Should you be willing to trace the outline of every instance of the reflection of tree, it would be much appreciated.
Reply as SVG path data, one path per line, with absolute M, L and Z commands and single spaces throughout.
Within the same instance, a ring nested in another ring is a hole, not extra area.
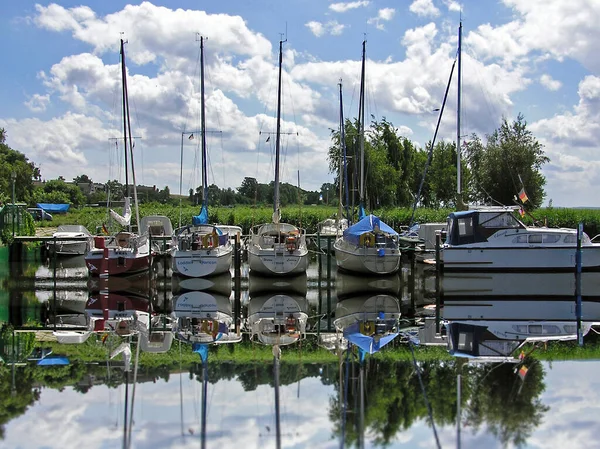
M 418 362 L 436 425 L 452 425 L 456 419 L 456 373 L 462 371 L 462 393 L 463 421 L 477 430 L 483 425 L 504 444 L 522 445 L 548 409 L 538 399 L 545 387 L 542 381 L 544 373 L 540 363 L 528 361 L 527 366 L 531 365 L 524 383 L 515 373 L 513 364 L 495 365 L 463 365 L 459 359 L 449 363 L 436 361 Z M 398 362 L 366 358 L 364 370 L 364 428 L 376 445 L 388 446 L 398 433 L 409 429 L 417 420 L 428 420 L 427 409 L 413 364 L 408 362 Z M 346 446 L 358 445 L 359 431 L 359 392 L 358 388 L 359 366 L 356 361 L 351 365 L 348 393 L 348 411 L 346 415 Z M 330 399 L 329 415 L 337 435 L 341 435 L 342 423 L 342 408 L 339 377 L 335 382 L 335 393 Z
M 472 395 L 465 409 L 466 423 L 478 430 L 484 423 L 487 430 L 499 439 L 503 446 L 511 443 L 517 446 L 522 446 L 535 428 L 540 424 L 544 414 L 548 411 L 549 407 L 543 405 L 539 398 L 540 394 L 546 389 L 543 380 L 544 372 L 541 364 L 532 359 L 526 359 L 525 364 L 529 369 L 523 382 L 515 372 L 514 364 L 486 365 L 475 371 L 468 381 L 471 383 Z
M 4 439 L 4 425 L 11 420 L 23 414 L 29 406 L 39 399 L 40 395 L 39 389 L 33 389 L 33 380 L 30 372 L 22 367 L 16 368 L 14 390 L 12 387 L 12 376 L 11 367 L 5 366 L 0 371 L 0 439 Z

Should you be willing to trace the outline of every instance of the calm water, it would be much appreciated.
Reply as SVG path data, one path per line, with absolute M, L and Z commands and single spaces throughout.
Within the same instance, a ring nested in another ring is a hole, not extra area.
M 274 362 L 259 342 L 251 343 L 251 316 L 276 294 L 288 296 L 307 317 L 305 339 L 282 348 L 279 376 L 280 431 L 282 448 L 386 447 L 399 448 L 432 447 L 445 447 L 457 447 L 457 374 L 461 373 L 461 447 L 600 448 L 595 434 L 600 425 L 600 382 L 596 373 L 600 366 L 596 360 L 548 362 L 543 346 L 526 357 L 527 374 L 519 376 L 520 363 L 468 363 L 468 359 L 447 356 L 447 344 L 439 346 L 440 334 L 418 332 L 418 328 L 435 322 L 437 301 L 439 319 L 496 327 L 538 324 L 541 338 L 555 327 L 575 326 L 575 276 L 559 274 L 505 274 L 449 275 L 437 280 L 434 272 L 405 264 L 401 275 L 382 278 L 363 278 L 335 272 L 335 261 L 314 259 L 306 276 L 290 280 L 272 280 L 250 276 L 244 266 L 239 283 L 226 276 L 210 281 L 184 281 L 140 276 L 131 279 L 89 280 L 82 259 L 59 259 L 55 277 L 52 265 L 32 260 L 16 266 L 1 266 L 0 322 L 18 329 L 46 328 L 36 332 L 38 341 L 30 340 L 31 332 L 4 332 L 0 355 L 11 363 L 0 365 L 0 402 L 1 448 L 123 448 L 125 398 L 131 411 L 132 385 L 126 386 L 121 355 L 106 363 L 107 353 L 127 338 L 110 335 L 103 344 L 101 332 L 77 347 L 105 355 L 84 363 L 71 356 L 69 366 L 37 366 L 40 356 L 33 347 L 49 347 L 53 329 L 85 324 L 90 301 L 116 297 L 144 301 L 155 317 L 170 317 L 183 291 L 202 291 L 214 298 L 221 312 L 231 317 L 231 328 L 240 327 L 241 342 L 211 346 L 207 363 L 206 406 L 206 447 L 277 447 Z M 203 403 L 202 367 L 199 356 L 190 360 L 190 346 L 174 340 L 166 354 L 140 353 L 131 432 L 131 448 L 170 448 L 201 447 Z M 335 358 L 320 347 L 335 351 L 335 328 L 348 316 L 371 307 L 389 317 L 399 313 L 402 333 L 379 352 L 359 363 L 355 350 Z M 600 320 L 600 276 L 586 274 L 582 280 L 583 329 Z M 591 352 L 597 343 L 592 330 L 585 338 L 584 350 Z M 572 342 L 553 344 L 567 354 L 578 350 Z M 409 337 L 422 343 L 414 347 L 416 364 L 407 349 Z M 239 354 L 239 360 L 225 361 L 227 354 Z M 436 428 L 429 423 L 428 403 Z M 135 337 L 131 362 L 135 360 Z

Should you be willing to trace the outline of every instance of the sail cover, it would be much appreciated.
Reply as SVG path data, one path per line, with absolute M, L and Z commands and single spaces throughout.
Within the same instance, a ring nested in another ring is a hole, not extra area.
M 206 206 L 202 205 L 199 215 L 195 216 L 192 217 L 192 224 L 196 226 L 204 224 L 208 224 L 208 210 Z
M 359 322 L 357 321 L 345 329 L 344 330 L 343 335 L 348 341 L 367 353 L 372 354 L 379 351 L 384 346 L 398 336 L 398 333 L 391 333 L 380 336 L 369 336 L 360 332 Z
M 369 215 L 346 229 L 343 233 L 343 237 L 344 239 L 353 243 L 358 244 L 359 242 L 360 235 L 370 232 L 381 232 L 392 235 L 399 235 L 393 229 L 374 215 Z
M 131 220 L 132 214 L 130 203 L 130 198 L 125 198 L 125 202 L 123 210 L 123 216 L 119 215 L 118 213 L 111 209 L 110 212 L 111 216 L 120 224 L 123 226 L 129 225 Z

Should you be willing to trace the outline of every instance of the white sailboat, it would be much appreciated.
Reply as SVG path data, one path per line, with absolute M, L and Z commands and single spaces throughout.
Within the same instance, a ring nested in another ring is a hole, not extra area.
M 131 135 L 131 127 L 129 115 L 129 110 L 124 43 L 122 39 L 120 44 L 123 102 L 125 165 L 125 180 L 126 196 L 124 204 L 124 215 L 122 216 L 112 210 L 111 215 L 121 226 L 127 226 L 129 230 L 119 232 L 110 238 L 98 237 L 94 238 L 94 247 L 86 255 L 85 259 L 90 275 L 95 276 L 110 276 L 128 274 L 148 270 L 150 265 L 150 249 L 146 230 L 141 228 L 140 221 L 133 156 L 133 143 Z M 128 172 L 128 151 L 131 159 L 131 167 L 135 212 L 140 234 L 132 232 L 131 227 L 132 210 L 130 206 Z
M 281 217 L 279 199 L 279 190 L 280 140 L 282 65 L 282 49 L 283 41 L 279 43 L 279 66 L 277 112 L 275 173 L 274 188 L 274 210 L 271 223 L 267 223 L 253 227 L 250 232 L 250 238 L 248 248 L 248 263 L 251 271 L 267 275 L 294 275 L 306 272 L 308 264 L 308 252 L 305 235 L 305 230 L 290 224 L 280 222 Z
M 399 270 L 401 253 L 399 247 L 398 233 L 374 215 L 365 216 L 364 207 L 364 171 L 365 167 L 364 158 L 365 71 L 366 41 L 363 41 L 359 115 L 360 169 L 360 188 L 359 221 L 342 232 L 342 237 L 338 238 L 334 245 L 337 266 L 342 269 L 363 274 L 390 274 Z
M 201 98 L 201 122 L 202 180 L 203 194 L 201 210 L 198 216 L 193 216 L 192 225 L 185 226 L 176 230 L 173 236 L 172 255 L 172 267 L 173 273 L 187 277 L 205 277 L 223 273 L 230 270 L 233 248 L 228 234 L 223 232 L 221 228 L 215 225 L 208 224 L 208 186 L 205 114 L 204 73 L 204 37 L 200 36 Z

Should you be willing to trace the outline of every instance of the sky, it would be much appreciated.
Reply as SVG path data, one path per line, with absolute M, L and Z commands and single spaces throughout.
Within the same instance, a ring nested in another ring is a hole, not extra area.
M 362 41 L 366 37 L 366 115 L 392 122 L 401 134 L 423 147 L 432 137 L 457 47 L 459 21 L 463 22 L 461 140 L 474 133 L 482 137 L 499 127 L 503 118 L 511 121 L 521 112 L 550 160 L 541 170 L 547 181 L 545 205 L 599 207 L 595 192 L 600 186 L 600 54 L 593 42 L 600 42 L 600 2 L 587 0 L 462 0 L 358 0 L 354 1 L 318 0 L 233 0 L 225 2 L 178 0 L 132 4 L 114 0 L 50 3 L 0 2 L 0 46 L 3 56 L 0 89 L 0 127 L 6 128 L 8 145 L 21 152 L 40 167 L 43 179 L 72 178 L 85 173 L 99 183 L 113 178 L 124 182 L 119 39 L 125 40 L 131 122 L 134 141 L 136 183 L 185 192 L 200 185 L 198 153 L 199 138 L 189 139 L 200 128 L 199 36 L 205 37 L 206 132 L 209 155 L 209 183 L 237 189 L 245 176 L 266 184 L 274 179 L 274 140 L 277 87 L 278 42 L 283 38 L 282 125 L 282 180 L 312 191 L 333 180 L 326 155 L 339 120 L 339 83 L 342 79 L 345 117 L 357 116 Z M 457 81 L 453 79 L 438 139 L 453 141 L 456 137 Z

